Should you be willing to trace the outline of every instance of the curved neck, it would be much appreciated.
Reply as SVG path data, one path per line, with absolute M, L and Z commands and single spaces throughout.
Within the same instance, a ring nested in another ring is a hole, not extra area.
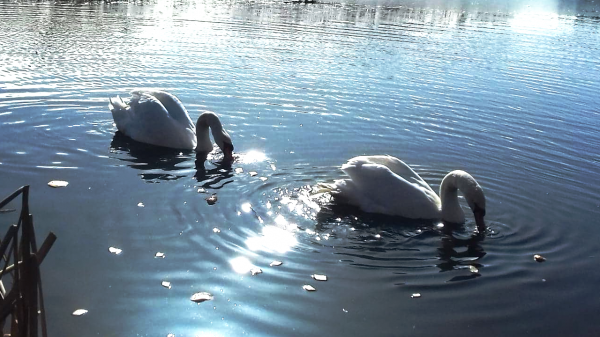
M 447 174 L 444 178 L 440 186 L 441 212 L 442 220 L 454 223 L 463 223 L 465 220 L 465 216 L 458 199 L 458 179 L 456 175 Z
M 213 136 L 219 145 L 219 142 L 217 141 L 223 132 L 223 128 L 221 123 L 217 115 L 211 112 L 203 112 L 197 120 L 196 127 L 197 141 L 196 152 L 208 152 L 212 151 L 213 147 L 209 134 L 209 127 L 212 131 Z

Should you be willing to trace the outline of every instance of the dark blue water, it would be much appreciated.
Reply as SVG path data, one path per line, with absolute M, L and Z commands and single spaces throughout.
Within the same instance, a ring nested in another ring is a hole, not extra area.
M 523 336 L 597 336 L 600 326 L 594 318 L 600 307 L 595 287 L 599 280 L 597 219 L 600 212 L 599 145 L 600 19 L 594 2 L 486 2 L 365 1 L 304 4 L 273 1 L 235 1 L 88 2 L 0 2 L 0 198 L 24 184 L 31 185 L 31 207 L 39 240 L 52 230 L 59 238 L 41 268 L 51 336 L 173 335 L 178 336 L 279 336 L 324 335 L 349 336 Z M 473 236 L 475 225 L 471 215 L 464 226 L 450 232 L 430 222 L 376 216 L 310 198 L 311 186 L 343 177 L 339 166 L 352 156 L 389 153 L 406 161 L 436 190 L 445 173 L 460 168 L 475 176 L 487 194 L 487 232 Z M 217 112 L 231 135 L 240 159 L 230 169 L 213 160 L 198 163 L 194 152 L 163 151 L 138 144 L 117 133 L 107 106 L 109 96 L 122 95 L 137 87 L 159 87 L 179 96 L 194 120 L 203 109 Z M 201 290 L 212 293 L 215 299 L 197 305 L 188 298 Z M 0 213 L 0 227 L 15 222 L 16 213 Z M 70 182 L 66 188 L 52 189 L 46 183 L 56 179 Z M 82 317 L 70 315 L 79 307 L 90 311 Z M 204 199 L 216 192 L 218 202 L 211 206 Z M 326 282 L 313 280 L 311 274 L 327 274 Z M 534 253 L 548 258 L 543 264 L 533 261 Z M 109 246 L 124 250 L 119 256 L 109 253 Z M 251 267 L 260 267 L 263 273 L 251 276 Z M 316 287 L 316 293 L 303 290 L 306 283 Z M 276 259 L 282 266 L 269 266 Z

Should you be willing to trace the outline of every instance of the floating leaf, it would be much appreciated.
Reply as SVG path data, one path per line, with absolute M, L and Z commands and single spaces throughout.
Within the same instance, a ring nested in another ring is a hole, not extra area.
M 205 198 L 205 199 L 209 205 L 214 205 L 217 201 L 217 196 L 218 195 L 214 194 L 209 197 Z
M 283 262 L 275 260 L 274 262 L 273 260 L 270 264 L 270 266 L 279 266 L 283 264 Z
M 167 281 L 163 281 L 162 280 L 161 285 L 164 287 L 168 289 L 171 289 L 171 283 Z
M 159 252 L 158 251 L 155 255 L 155 258 L 165 258 L 165 253 Z
M 250 269 L 251 275 L 255 276 L 254 275 L 262 274 L 261 273 L 263 272 L 262 269 L 261 269 L 257 267 Z
M 243 168 L 239 167 L 235 169 L 235 173 L 242 173 L 244 172 Z
M 542 262 L 546 261 L 546 258 L 538 254 L 535 254 L 534 256 L 534 260 L 538 262 Z
M 254 171 L 252 171 L 248 173 L 250 174 L 248 175 L 252 176 L 256 176 L 258 173 Z
M 312 287 L 314 286 L 308 285 L 303 285 L 303 289 L 307 291 L 316 291 L 316 288 Z
M 327 281 L 327 276 L 325 275 L 318 274 L 315 274 L 311 275 L 312 278 L 318 281 Z
M 411 296 L 411 298 L 420 298 L 421 296 L 421 294 L 419 293 L 413 293 Z
M 207 292 L 200 292 L 193 294 L 190 298 L 190 300 L 197 303 L 201 303 L 205 301 L 211 300 L 214 298 L 213 295 Z
M 142 208 L 146 206 L 141 202 L 140 201 L 137 205 L 138 207 L 142 207 Z
M 65 187 L 69 184 L 67 181 L 55 180 L 53 180 L 48 183 L 49 186 L 54 188 Z
M 116 255 L 120 255 L 122 253 L 122 249 L 121 249 L 114 247 L 109 247 L 108 249 L 110 253 L 112 253 Z
M 75 310 L 72 314 L 74 316 L 80 316 L 84 315 L 88 313 L 88 310 L 84 309 L 79 309 Z
M 471 273 L 478 273 L 479 271 L 475 266 L 471 265 L 469 267 Z

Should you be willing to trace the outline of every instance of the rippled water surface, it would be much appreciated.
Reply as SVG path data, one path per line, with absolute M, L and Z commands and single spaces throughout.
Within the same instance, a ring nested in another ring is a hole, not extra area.
M 31 185 L 31 207 L 39 240 L 52 230 L 59 238 L 41 268 L 51 336 L 241 336 L 440 336 L 596 336 L 600 333 L 598 283 L 600 121 L 600 21 L 595 2 L 528 1 L 460 2 L 406 0 L 300 3 L 277 1 L 195 1 L 131 2 L 0 2 L 0 198 L 24 184 Z M 311 186 L 343 177 L 339 166 L 351 157 L 366 154 L 390 154 L 405 160 L 436 190 L 446 172 L 464 169 L 477 178 L 487 194 L 487 232 L 475 236 L 472 215 L 463 227 L 450 231 L 429 222 L 377 216 L 310 197 Z M 109 96 L 123 95 L 135 87 L 158 87 L 177 94 L 195 120 L 202 110 L 216 111 L 232 136 L 239 159 L 231 168 L 220 165 L 217 156 L 201 163 L 193 152 L 166 151 L 136 143 L 117 133 L 107 106 Z M 197 305 L 188 298 L 201 290 L 213 294 L 215 299 Z M 15 222 L 16 212 L 0 214 L 1 227 Z M 67 188 L 51 189 L 46 183 L 55 179 L 69 181 Z M 70 315 L 79 307 L 90 311 L 82 317 Z M 327 274 L 328 281 L 313 280 L 311 274 Z M 534 253 L 548 258 L 543 264 L 533 261 Z M 217 202 L 210 206 L 205 199 L 216 192 Z M 110 254 L 109 246 L 124 250 L 120 255 Z M 302 288 L 307 283 L 318 290 L 310 293 Z M 260 268 L 263 273 L 251 275 L 250 268 Z

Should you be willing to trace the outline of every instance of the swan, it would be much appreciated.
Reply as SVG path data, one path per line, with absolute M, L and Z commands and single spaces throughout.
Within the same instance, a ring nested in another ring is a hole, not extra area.
M 225 160 L 233 160 L 233 147 L 231 138 L 223 127 L 219 118 L 215 113 L 207 111 L 200 115 L 195 126 L 190 118 L 188 112 L 177 97 L 165 91 L 136 89 L 131 92 L 132 97 L 126 102 L 119 95 L 109 99 L 109 107 L 118 130 L 129 137 L 137 141 L 153 145 L 171 148 L 193 150 L 207 153 L 213 150 L 213 146 L 209 134 L 209 128 L 211 129 L 215 142 L 223 151 Z
M 485 204 L 485 198 L 482 188 L 474 178 L 465 171 L 457 170 L 448 173 L 441 182 L 439 197 L 425 181 L 405 163 L 399 159 L 388 155 L 376 155 L 372 156 L 360 156 L 352 158 L 340 168 L 351 178 L 338 180 L 331 184 L 326 184 L 328 190 L 335 199 L 357 207 L 366 212 L 383 214 L 415 219 L 440 219 L 445 222 L 460 224 L 465 223 L 465 216 L 458 200 L 458 190 L 462 193 L 473 213 L 478 228 L 484 228 Z

